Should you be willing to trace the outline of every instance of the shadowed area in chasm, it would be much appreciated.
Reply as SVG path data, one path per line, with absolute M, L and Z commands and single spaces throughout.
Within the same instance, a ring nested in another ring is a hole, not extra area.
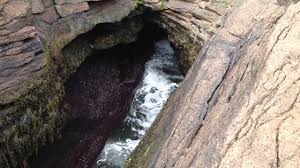
M 104 146 L 107 138 L 114 129 L 118 128 L 128 112 L 134 95 L 134 90 L 140 81 L 144 71 L 144 65 L 152 54 L 155 40 L 165 37 L 165 34 L 152 26 L 144 26 L 147 27 L 140 32 L 138 40 L 135 43 L 118 45 L 108 50 L 97 51 L 87 58 L 74 75 L 65 83 L 66 93 L 64 106 L 71 111 L 71 120 L 65 126 L 63 130 L 62 137 L 51 145 L 46 146 L 39 155 L 31 158 L 29 165 L 34 168 L 42 167 L 45 168 L 65 168 L 69 167 L 76 168 L 89 167 L 93 163 Z

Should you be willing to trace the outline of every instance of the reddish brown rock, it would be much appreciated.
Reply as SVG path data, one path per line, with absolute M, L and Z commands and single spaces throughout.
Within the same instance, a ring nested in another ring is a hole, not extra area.
M 243 1 L 241 6 L 230 14 L 223 27 L 204 47 L 180 87 L 167 103 L 159 118 L 144 139 L 130 159 L 126 167 L 167 167 L 185 167 L 242 167 L 246 168 L 253 167 L 298 167 L 300 155 L 299 149 L 300 145 L 299 139 L 300 135 L 300 58 L 300 39 L 300 3 L 293 4 L 290 0 L 282 3 L 272 0 L 265 1 L 255 0 Z
M 1 167 L 15 167 L 26 166 L 26 160 L 31 156 L 35 154 L 46 144 L 52 143 L 54 139 L 58 138 L 64 123 L 68 117 L 68 113 L 62 109 L 61 104 L 64 93 L 64 82 L 70 74 L 74 72 L 87 55 L 83 57 L 73 55 L 72 59 L 63 56 L 62 51 L 64 47 L 78 36 L 92 29 L 99 23 L 110 23 L 118 22 L 129 15 L 134 9 L 135 5 L 131 0 L 111 1 L 99 4 L 94 8 L 84 12 L 77 13 L 75 18 L 71 15 L 61 18 L 56 12 L 54 4 L 52 0 L 35 1 L 23 0 L 2 0 L 0 3 L 0 109 L 0 163 Z
M 50 6 L 46 8 L 45 11 L 46 12 L 43 12 L 40 16 L 41 19 L 49 24 L 51 24 L 58 20 L 60 17 L 57 12 L 54 6 Z

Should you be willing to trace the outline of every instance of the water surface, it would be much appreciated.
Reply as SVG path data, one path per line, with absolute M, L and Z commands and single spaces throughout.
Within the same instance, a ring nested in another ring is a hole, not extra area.
M 97 167 L 106 168 L 121 168 L 130 154 L 136 147 L 151 125 L 167 100 L 171 93 L 174 92 L 178 85 L 184 78 L 179 69 L 178 63 L 174 51 L 167 40 L 162 40 L 155 42 L 155 50 L 150 60 L 146 63 L 144 75 L 142 80 L 136 89 L 133 101 L 132 102 L 129 114 L 122 123 L 121 127 L 113 133 L 111 137 L 107 141 L 105 146 L 98 158 L 97 163 Z

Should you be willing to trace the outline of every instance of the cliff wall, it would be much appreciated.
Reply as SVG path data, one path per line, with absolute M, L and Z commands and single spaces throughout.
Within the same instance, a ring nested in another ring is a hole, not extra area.
M 64 83 L 68 76 L 74 72 L 85 59 L 92 50 L 91 48 L 85 48 L 84 52 L 80 52 L 71 56 L 63 53 L 64 47 L 81 34 L 85 33 L 93 29 L 97 24 L 112 23 L 119 22 L 130 14 L 136 7 L 136 3 L 130 0 L 95 1 L 88 1 L 82 0 L 78 1 L 48 0 L 1 0 L 0 5 L 0 97 L 0 163 L 1 167 L 17 167 L 21 166 L 26 167 L 28 157 L 37 153 L 41 147 L 52 142 L 60 136 L 61 129 L 70 114 L 61 104 L 64 94 Z M 105 41 L 98 40 L 96 45 L 104 47 L 111 47 L 112 44 L 107 45 Z M 126 41 L 117 40 L 113 45 Z M 135 27 L 133 31 L 137 31 Z
M 248 0 L 241 3 L 239 7 L 232 12 L 226 20 L 224 26 L 204 46 L 180 87 L 167 103 L 160 116 L 128 162 L 126 167 L 239 167 L 299 167 L 299 150 L 300 90 L 300 70 L 299 66 L 300 44 L 300 3 L 295 1 L 257 0 Z

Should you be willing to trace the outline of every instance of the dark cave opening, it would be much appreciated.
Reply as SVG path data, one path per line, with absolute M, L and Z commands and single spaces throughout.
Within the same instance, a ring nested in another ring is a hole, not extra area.
M 133 97 L 134 90 L 140 81 L 144 71 L 144 64 L 149 60 L 154 48 L 154 42 L 160 39 L 167 38 L 166 33 L 155 25 L 151 23 L 147 22 L 144 27 L 138 34 L 136 41 L 129 44 L 119 44 L 109 49 L 92 51 L 89 55 L 76 71 L 65 84 L 65 100 L 63 104 L 64 111 L 70 112 L 70 118 L 63 128 L 62 136 L 52 144 L 48 145 L 39 152 L 38 156 L 34 156 L 30 159 L 29 164 L 32 168 L 39 167 L 50 168 L 54 167 L 61 168 L 71 167 L 74 168 L 89 167 L 92 165 L 104 146 L 108 137 L 113 130 L 119 127 L 122 121 L 128 113 Z M 110 24 L 97 26 L 91 31 L 77 38 L 83 47 L 87 45 L 97 37 L 106 34 L 106 32 L 113 32 L 121 27 Z M 75 50 L 71 46 L 72 52 L 77 52 L 78 46 L 75 46 Z

